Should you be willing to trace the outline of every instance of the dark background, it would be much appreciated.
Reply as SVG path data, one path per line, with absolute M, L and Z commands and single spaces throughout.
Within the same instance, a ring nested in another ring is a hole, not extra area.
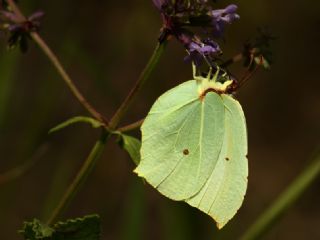
M 257 27 L 267 25 L 273 34 L 278 38 L 274 45 L 275 62 L 270 71 L 259 71 L 239 93 L 238 97 L 246 114 L 249 137 L 249 185 L 244 203 L 237 215 L 219 232 L 210 218 L 201 212 L 182 203 L 170 201 L 139 179 L 132 172 L 134 165 L 127 155 L 114 142 L 110 141 L 94 172 L 74 200 L 64 217 L 75 217 L 91 213 L 99 213 L 102 219 L 103 239 L 172 239 L 176 240 L 199 239 L 237 239 L 254 220 L 308 164 L 313 153 L 319 143 L 320 130 L 319 59 L 320 49 L 319 44 L 320 1 L 303 1 L 250 0 L 232 2 L 238 4 L 241 20 L 228 27 L 225 43 L 221 43 L 225 58 L 237 53 L 246 39 L 255 35 Z M 16 51 L 5 51 L 5 38 L 1 38 L 0 59 L 0 174 L 27 161 L 40 151 L 39 160 L 26 174 L 0 186 L 0 239 L 20 239 L 16 230 L 21 228 L 23 220 L 37 218 L 46 219 L 77 171 L 100 132 L 80 123 L 50 136 L 46 135 L 49 129 L 69 117 L 87 114 L 70 93 L 59 76 L 39 49 L 32 43 L 29 53 L 23 55 Z M 41 1 L 21 1 L 20 6 L 27 15 L 38 9 L 45 11 L 41 33 L 58 55 L 79 87 L 92 104 L 107 116 L 111 116 L 136 80 L 154 48 L 161 24 L 159 14 L 150 1 L 137 0 L 125 1 L 70 1 Z M 191 66 L 183 62 L 184 50 L 176 41 L 171 41 L 158 66 L 122 125 L 144 117 L 157 97 L 175 85 L 191 78 Z M 288 212 L 264 239 L 320 239 L 320 184 L 319 179 Z M 234 73 L 241 76 L 241 67 L 233 67 Z M 232 1 L 220 1 L 219 6 L 225 6 Z

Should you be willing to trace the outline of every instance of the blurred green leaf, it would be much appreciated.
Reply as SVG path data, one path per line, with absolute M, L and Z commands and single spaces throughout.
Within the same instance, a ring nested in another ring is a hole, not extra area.
M 51 239 L 54 229 L 51 228 L 41 223 L 39 220 L 35 219 L 31 222 L 25 222 L 22 230 L 18 231 L 24 236 L 24 239 L 28 240 L 47 239 Z
M 89 215 L 82 218 L 72 219 L 65 222 L 58 222 L 58 223 L 54 225 L 55 233 L 52 235 L 54 236 L 53 240 L 60 240 L 64 239 L 69 240 L 96 240 L 100 239 L 100 217 L 97 215 Z
M 134 137 L 127 135 L 123 134 L 119 134 L 121 138 L 120 139 L 118 142 L 121 147 L 126 151 L 127 151 L 131 158 L 137 166 L 139 164 L 140 160 L 140 155 L 141 141 Z
M 52 227 L 42 224 L 39 220 L 35 219 L 31 222 L 25 222 L 22 230 L 19 231 L 23 236 L 25 240 L 96 240 L 100 239 L 100 217 L 97 215 L 89 215 L 82 218 L 71 219 L 64 222 L 58 222 Z
M 90 117 L 82 116 L 77 116 L 72 118 L 71 118 L 65 121 L 53 128 L 49 130 L 49 134 L 60 130 L 73 124 L 81 122 L 85 123 L 89 123 L 94 128 L 98 128 L 102 126 L 102 123 Z

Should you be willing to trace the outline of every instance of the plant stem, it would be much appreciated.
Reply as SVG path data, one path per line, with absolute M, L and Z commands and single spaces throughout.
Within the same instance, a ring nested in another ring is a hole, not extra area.
M 117 131 L 122 132 L 126 132 L 131 131 L 135 129 L 140 127 L 144 121 L 146 119 L 144 118 L 140 120 L 130 124 L 124 126 L 117 129 Z
M 47 56 L 70 89 L 73 94 L 78 100 L 88 111 L 92 116 L 104 124 L 105 129 L 102 134 L 101 138 L 97 141 L 75 178 L 65 193 L 49 219 L 47 220 L 47 224 L 50 225 L 56 221 L 64 210 L 66 209 L 75 195 L 79 190 L 93 169 L 97 161 L 100 157 L 102 153 L 107 140 L 110 135 L 110 130 L 115 130 L 120 121 L 126 113 L 137 95 L 141 89 L 143 85 L 147 80 L 157 64 L 166 46 L 167 40 L 164 41 L 158 44 L 154 51 L 154 52 L 139 78 L 124 101 L 114 115 L 108 124 L 104 117 L 91 106 L 83 96 L 75 85 L 70 77 L 65 70 L 57 57 L 37 32 L 30 33 L 32 38 Z M 22 23 L 27 20 L 13 0 L 7 0 L 12 10 L 17 16 Z M 138 127 L 138 124 L 134 125 Z
M 54 66 L 60 75 L 71 91 L 72 93 L 83 106 L 93 117 L 106 125 L 107 122 L 103 116 L 97 111 L 89 103 L 81 93 L 79 89 L 76 86 L 73 81 L 64 68 L 58 58 L 38 33 L 34 32 L 31 32 L 30 35 L 34 41 L 35 41 L 45 54 Z M 13 0 L 8 0 L 8 3 L 13 12 L 14 12 L 19 19 L 19 21 L 23 22 L 27 20 L 28 19 L 24 16 L 19 8 Z
M 297 201 L 297 200 L 302 194 L 316 179 L 320 173 L 320 155 L 317 155 L 314 161 L 307 167 L 277 199 L 268 209 L 264 211 L 252 226 L 243 234 L 241 240 L 249 240 L 260 239 L 263 233 L 270 229 L 271 227 L 276 221 L 291 205 Z
M 85 180 L 92 170 L 96 162 L 99 158 L 101 154 L 106 141 L 110 134 L 109 132 L 104 131 L 100 140 L 96 143 L 91 152 L 78 173 L 74 180 L 69 187 L 62 198 L 59 204 L 53 212 L 51 216 L 47 222 L 48 225 L 54 223 L 59 216 L 66 208 Z M 156 65 L 165 47 L 165 43 L 161 43 L 163 44 L 158 44 L 154 52 L 147 65 L 141 74 L 138 80 L 135 85 L 114 116 L 111 120 L 108 126 L 111 130 L 115 129 L 121 119 L 124 115 L 131 104 L 134 98 L 140 90 L 143 84 L 148 78 Z
M 147 80 L 155 67 L 157 64 L 164 50 L 167 43 L 167 39 L 163 42 L 158 44 L 155 49 L 149 61 L 144 69 L 141 74 L 139 78 L 123 102 L 109 122 L 109 126 L 111 130 L 116 128 L 123 117 L 127 112 L 132 103 L 144 84 Z
M 104 131 L 103 132 L 100 138 L 95 144 L 89 155 L 83 164 L 81 168 L 73 181 L 66 191 L 59 203 L 48 220 L 47 219 L 47 224 L 50 225 L 52 224 L 58 219 L 62 212 L 66 209 L 73 198 L 79 190 L 87 178 L 88 176 L 92 171 L 97 161 L 100 157 L 102 153 L 107 140 L 110 135 L 108 132 Z
M 65 193 L 60 202 L 56 208 L 47 222 L 48 226 L 53 223 L 57 220 L 60 215 L 67 207 L 92 170 L 96 162 L 101 155 L 107 139 L 111 134 L 108 132 L 104 131 L 99 141 L 97 142 L 75 178 Z M 147 65 L 143 71 L 135 85 L 114 116 L 111 120 L 108 127 L 111 129 L 115 129 L 119 122 L 126 112 L 133 100 L 136 95 L 140 90 L 143 84 L 148 78 L 156 65 L 164 49 L 165 43 L 161 43 L 163 44 L 158 44 L 154 52 Z

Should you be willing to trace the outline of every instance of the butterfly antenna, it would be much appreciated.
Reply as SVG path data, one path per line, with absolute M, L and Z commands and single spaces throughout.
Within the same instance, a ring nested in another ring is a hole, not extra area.
M 212 68 L 210 65 L 209 70 L 207 75 L 207 79 L 209 79 L 210 81 L 212 72 Z
M 193 75 L 193 79 L 196 79 L 196 66 L 192 60 L 192 69 Z
M 215 73 L 212 79 L 215 83 L 216 82 L 218 78 L 220 70 L 220 68 L 217 64 L 217 68 Z

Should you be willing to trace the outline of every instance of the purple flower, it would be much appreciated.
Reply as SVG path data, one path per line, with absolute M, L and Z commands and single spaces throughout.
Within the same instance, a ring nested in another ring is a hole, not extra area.
M 0 23 L 4 25 L 5 26 L 4 30 L 9 32 L 10 34 L 9 38 L 8 39 L 8 46 L 10 47 L 19 46 L 22 52 L 26 52 L 28 47 L 28 41 L 30 38 L 30 33 L 32 32 L 36 32 L 39 30 L 40 24 L 40 20 L 43 16 L 45 14 L 41 11 L 38 11 L 34 13 L 30 16 L 24 21 L 20 22 L 22 21 L 17 17 L 15 13 L 9 11 L 5 11 L 3 10 L 1 11 L 0 12 Z
M 19 21 L 19 19 L 16 15 L 16 14 L 13 13 L 8 11 L 0 10 L 0 17 L 2 21 L 17 22 Z
M 168 3 L 169 0 L 152 0 L 154 5 L 155 5 L 158 10 L 161 10 L 163 5 Z
M 160 43 L 169 37 L 174 36 L 179 42 L 183 44 L 189 54 L 185 59 L 188 61 L 194 61 L 196 65 L 200 65 L 203 60 L 207 60 L 207 62 L 214 61 L 219 54 L 221 54 L 221 50 L 218 44 L 212 40 L 202 40 L 201 37 L 194 33 L 195 28 L 202 28 L 202 35 L 204 29 L 206 35 L 212 33 L 211 37 L 221 37 L 224 31 L 225 25 L 231 23 L 240 17 L 236 12 L 237 10 L 237 6 L 233 4 L 228 5 L 227 7 L 223 9 L 213 10 L 212 1 L 204 0 L 152 0 L 154 5 L 159 11 L 163 21 L 163 25 L 159 39 Z
M 213 33 L 214 37 L 220 37 L 223 35 L 224 29 L 226 24 L 230 24 L 236 20 L 240 18 L 240 16 L 236 13 L 237 9 L 237 6 L 234 4 L 229 4 L 225 9 L 221 9 L 213 10 L 210 12 L 212 18 L 211 23 L 213 27 Z
M 211 40 L 207 40 L 202 43 L 191 42 L 187 47 L 187 49 L 189 53 L 190 54 L 183 59 L 187 62 L 189 62 L 193 61 L 196 66 L 200 66 L 203 61 L 204 58 L 210 59 L 216 57 L 220 54 L 221 54 L 221 50 L 218 44 L 215 42 Z

